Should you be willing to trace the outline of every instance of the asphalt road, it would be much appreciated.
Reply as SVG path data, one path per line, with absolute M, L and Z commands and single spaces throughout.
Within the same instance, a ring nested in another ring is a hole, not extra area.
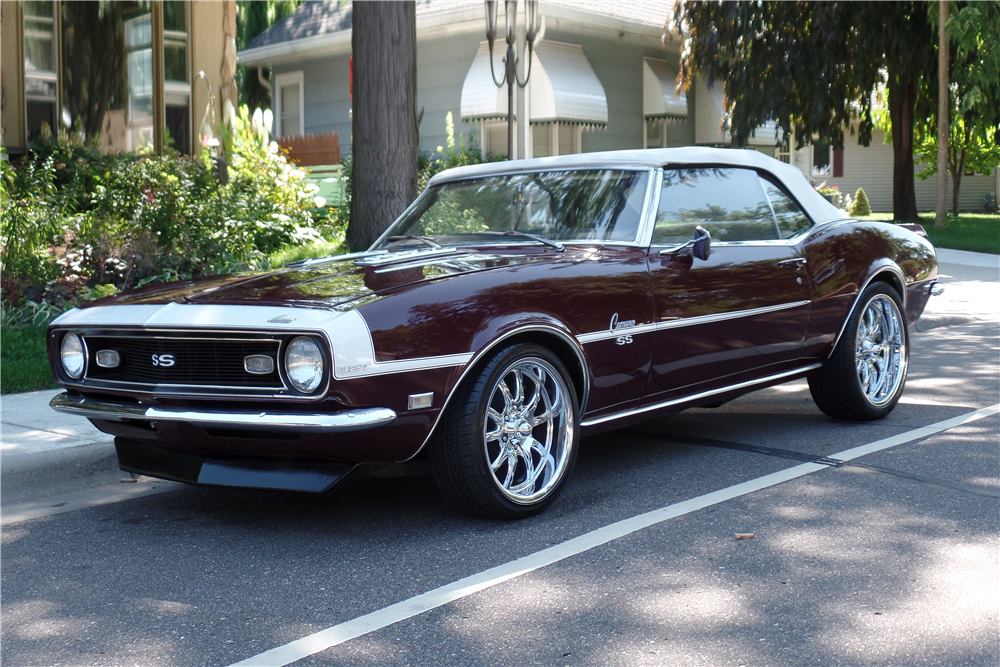
M 917 430 L 1000 404 L 998 330 L 994 323 L 913 333 L 910 377 L 902 402 L 887 420 L 864 424 L 833 423 L 815 409 L 804 381 L 765 390 L 713 410 L 697 410 L 584 440 L 574 474 L 562 497 L 543 515 L 519 522 L 481 521 L 459 515 L 439 497 L 429 476 L 390 478 L 355 475 L 324 497 L 184 487 L 168 492 L 7 525 L 2 532 L 0 661 L 5 665 L 229 665 L 235 663 L 317 665 L 998 665 L 1000 660 L 1000 421 L 994 408 L 963 424 Z M 810 462 L 877 441 L 880 451 L 837 457 L 848 462 Z

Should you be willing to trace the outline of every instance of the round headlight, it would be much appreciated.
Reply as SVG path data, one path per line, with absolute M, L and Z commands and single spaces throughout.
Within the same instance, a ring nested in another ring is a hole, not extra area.
M 63 338 L 60 353 L 63 368 L 67 375 L 74 380 L 82 377 L 85 368 L 86 356 L 82 339 L 76 333 L 68 333 Z
M 319 347 L 312 339 L 305 337 L 298 337 L 291 341 L 286 350 L 284 357 L 285 372 L 293 387 L 299 392 L 308 394 L 316 390 L 321 384 L 323 377 L 323 356 Z

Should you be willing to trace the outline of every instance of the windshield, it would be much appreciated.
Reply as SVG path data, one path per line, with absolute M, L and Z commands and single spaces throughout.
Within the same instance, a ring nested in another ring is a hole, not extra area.
M 498 238 L 495 233 L 513 231 L 536 235 L 552 241 L 635 242 L 638 233 L 649 175 L 649 171 L 609 170 L 569 170 L 498 175 L 437 185 L 425 191 L 410 210 L 393 225 L 376 249 L 385 249 L 426 245 L 426 239 L 443 246 L 476 243 L 537 243 L 529 238 L 512 235 Z

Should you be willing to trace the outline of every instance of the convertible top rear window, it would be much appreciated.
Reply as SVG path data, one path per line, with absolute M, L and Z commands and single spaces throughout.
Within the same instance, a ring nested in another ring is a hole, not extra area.
M 457 244 L 483 241 L 482 232 L 516 231 L 539 235 L 555 241 L 635 242 L 638 233 L 650 171 L 616 170 L 567 170 L 497 175 L 479 179 L 445 183 L 431 187 L 419 198 L 412 209 L 392 226 L 386 237 L 430 237 L 440 244 Z M 379 247 L 386 247 L 391 244 L 386 241 Z

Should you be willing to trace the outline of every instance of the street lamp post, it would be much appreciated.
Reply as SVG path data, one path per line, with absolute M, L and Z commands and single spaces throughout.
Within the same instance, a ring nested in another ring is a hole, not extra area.
M 528 59 L 527 71 L 523 81 L 517 76 L 516 28 L 517 0 L 505 0 L 506 30 L 506 56 L 502 59 L 504 63 L 504 75 L 499 81 L 496 77 L 493 64 L 493 49 L 496 36 L 497 18 L 497 0 L 485 0 L 486 10 L 486 34 L 489 46 L 491 74 L 495 85 L 499 88 L 506 84 L 508 89 L 508 159 L 514 159 L 515 134 L 514 117 L 515 113 L 514 100 L 515 85 L 523 89 L 527 86 L 530 77 L 534 42 L 537 34 L 537 0 L 526 0 L 525 15 L 526 22 L 525 36 Z

